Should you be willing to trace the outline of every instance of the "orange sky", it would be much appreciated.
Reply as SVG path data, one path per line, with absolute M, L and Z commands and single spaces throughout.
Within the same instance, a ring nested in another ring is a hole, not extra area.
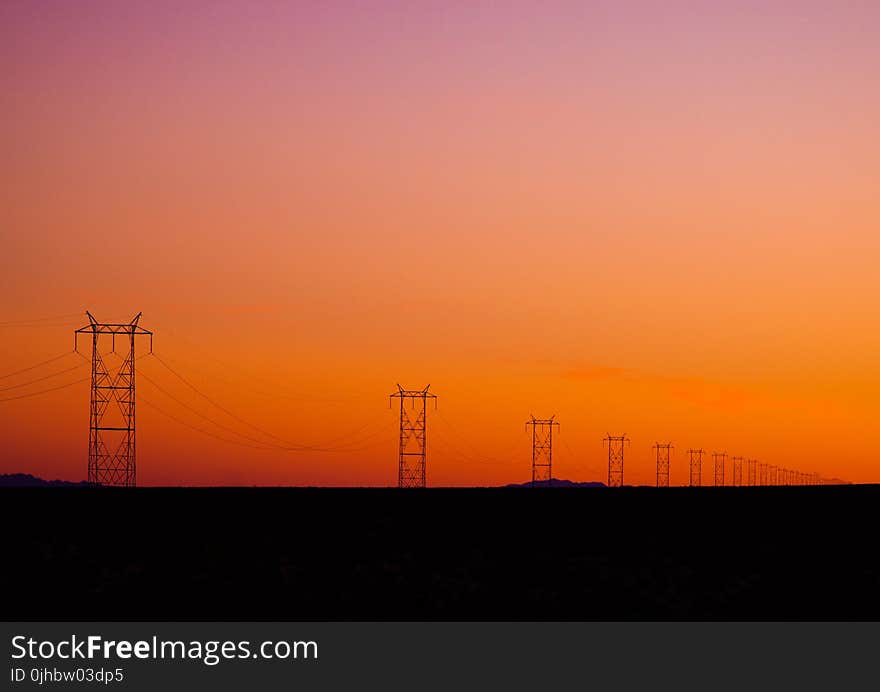
M 651 447 L 657 440 L 676 444 L 671 483 L 686 484 L 685 449 L 696 446 L 853 481 L 878 481 L 878 306 L 880 117 L 878 11 L 874 3 L 742 3 L 721 12 L 714 3 L 643 2 L 482 5 L 376 3 L 371 11 L 339 4 L 159 4 L 148 12 L 107 3 L 8 3 L 0 11 L 5 116 L 0 138 L 0 229 L 3 263 L 0 297 L 0 375 L 64 352 L 85 308 L 109 322 L 143 311 L 142 325 L 156 331 L 155 350 L 213 399 L 260 429 L 296 442 L 321 445 L 345 435 L 356 451 L 309 453 L 256 450 L 200 434 L 140 405 L 138 474 L 141 484 L 396 484 L 396 420 L 386 398 L 397 384 L 437 391 L 440 413 L 429 416 L 428 482 L 432 485 L 498 484 L 529 479 L 530 441 L 523 424 L 531 413 L 561 421 L 553 476 L 583 480 L 605 480 L 604 434 L 629 434 L 626 482 L 653 483 Z M 40 396 L 0 403 L 0 470 L 79 480 L 85 477 L 89 389 L 83 384 Z M 263 436 L 209 404 L 146 357 L 141 371 L 203 415 L 248 436 Z M 139 395 L 187 423 L 235 438 L 139 379 Z M 84 368 L 29 387 L 8 389 L 28 377 L 0 379 L 0 399 L 84 377 Z M 78 364 L 73 357 L 29 374 L 35 377 Z M 7 323 L 59 316 L 34 326 Z

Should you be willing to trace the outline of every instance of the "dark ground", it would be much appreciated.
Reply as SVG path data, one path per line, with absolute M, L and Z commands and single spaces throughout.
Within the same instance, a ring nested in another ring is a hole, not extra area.
M 880 620 L 880 555 L 876 544 L 880 486 L 839 487 L 546 489 L 216 489 L 0 488 L 0 520 L 4 533 L 0 581 L 3 620 L 533 620 L 708 619 Z

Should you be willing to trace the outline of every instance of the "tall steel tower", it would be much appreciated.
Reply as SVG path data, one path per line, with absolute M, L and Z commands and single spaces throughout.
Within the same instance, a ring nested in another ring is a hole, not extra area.
M 609 434 L 604 438 L 604 442 L 608 447 L 608 487 L 622 487 L 624 483 L 624 451 L 626 444 L 631 441 L 624 435 L 620 436 L 612 436 Z
M 747 485 L 754 486 L 758 484 L 757 467 L 758 462 L 754 459 L 748 459 L 747 462 Z
M 724 486 L 725 480 L 725 470 L 727 455 L 726 453 L 719 453 L 713 453 L 714 467 L 714 485 L 717 487 Z
M 657 443 L 652 447 L 656 452 L 656 483 L 657 487 L 669 487 L 670 465 L 670 458 L 673 447 L 670 443 L 663 444 Z
M 139 326 L 140 312 L 128 323 L 100 323 L 87 311 L 89 324 L 75 331 L 75 347 L 77 351 L 79 334 L 91 334 L 92 340 L 88 468 L 88 483 L 99 485 L 135 487 L 136 480 L 135 336 L 149 336 L 151 353 L 153 333 Z M 115 353 L 123 362 L 116 367 L 107 364 L 105 357 Z M 111 352 L 102 352 L 100 348 L 110 336 Z M 123 343 L 125 349 L 117 354 L 117 340 Z
M 532 486 L 541 481 L 549 483 L 552 479 L 552 461 L 553 429 L 561 425 L 555 421 L 555 415 L 547 419 L 537 419 L 532 415 L 526 425 L 527 429 L 530 425 L 532 429 Z
M 422 390 L 406 390 L 398 384 L 398 391 L 391 394 L 390 399 L 398 398 L 400 402 L 399 437 L 398 487 L 426 487 L 426 422 L 427 400 L 432 398 L 436 410 L 438 396 L 429 392 L 430 384 Z M 410 401 L 410 409 L 404 404 Z
M 689 466 L 690 468 L 690 487 L 701 487 L 701 473 L 704 450 L 702 449 L 689 449 L 688 452 L 690 460 Z
M 742 486 L 743 466 L 743 457 L 739 456 L 731 457 L 732 465 L 732 486 Z

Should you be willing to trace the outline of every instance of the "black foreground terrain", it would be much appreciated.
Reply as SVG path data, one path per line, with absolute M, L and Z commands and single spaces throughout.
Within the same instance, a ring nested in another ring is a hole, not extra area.
M 880 506 L 880 486 L 830 486 L 818 487 L 621 489 L 547 488 L 394 490 L 390 489 L 222 488 L 217 489 L 0 488 L 0 517 L 3 527 L 2 598 L 4 620 L 493 620 L 721 619 L 880 620 L 880 561 L 875 536 Z

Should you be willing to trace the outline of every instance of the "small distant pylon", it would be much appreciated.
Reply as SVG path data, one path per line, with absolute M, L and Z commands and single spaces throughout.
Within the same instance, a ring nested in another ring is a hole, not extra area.
M 390 399 L 398 398 L 400 402 L 398 477 L 398 487 L 426 487 L 426 416 L 428 399 L 434 400 L 435 408 L 437 404 L 437 396 L 429 392 L 430 384 L 422 390 L 406 390 L 398 384 L 398 391 L 391 394 Z M 411 404 L 411 408 L 415 413 L 414 419 L 404 405 L 408 399 Z
M 748 459 L 747 462 L 747 485 L 751 486 L 755 486 L 758 484 L 757 479 L 757 466 L 758 462 L 754 459 Z
M 704 449 L 688 449 L 689 459 L 689 485 L 692 487 L 701 487 L 701 474 Z
M 561 425 L 555 421 L 555 415 L 547 419 L 537 419 L 532 415 L 526 426 L 531 426 L 532 430 L 532 485 L 541 482 L 552 482 L 552 457 L 553 429 Z
M 714 486 L 719 487 L 724 486 L 725 482 L 725 469 L 727 457 L 726 453 L 717 453 L 713 453 L 714 469 Z
M 764 463 L 759 463 L 759 485 L 764 486 L 768 485 L 769 479 L 768 468 L 768 464 Z
M 617 436 L 612 436 L 609 434 L 604 438 L 604 442 L 608 447 L 608 487 L 622 487 L 624 483 L 624 448 L 630 441 L 625 435 Z
M 652 447 L 656 452 L 656 483 L 657 487 L 669 487 L 670 461 L 671 451 L 675 448 L 669 443 L 664 444 L 658 443 Z
M 777 469 L 776 465 L 770 465 L 768 469 L 768 485 L 777 485 L 778 478 Z
M 739 456 L 731 458 L 732 466 L 732 486 L 742 486 L 743 466 L 743 457 Z

